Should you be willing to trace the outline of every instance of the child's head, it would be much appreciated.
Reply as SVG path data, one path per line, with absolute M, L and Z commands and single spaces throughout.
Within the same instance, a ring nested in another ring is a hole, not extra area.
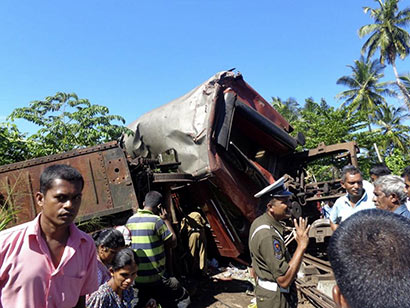
M 138 257 L 135 251 L 130 248 L 123 248 L 117 252 L 112 261 L 110 269 L 111 275 L 114 282 L 117 286 L 122 289 L 126 289 L 132 286 L 133 282 L 137 276 L 138 267 L 139 261 Z
M 114 256 L 119 250 L 125 246 L 124 238 L 121 232 L 117 230 L 113 229 L 106 229 L 104 230 L 95 232 L 93 235 L 93 238 L 97 247 L 97 252 L 100 259 L 103 263 L 107 264 L 111 263 Z

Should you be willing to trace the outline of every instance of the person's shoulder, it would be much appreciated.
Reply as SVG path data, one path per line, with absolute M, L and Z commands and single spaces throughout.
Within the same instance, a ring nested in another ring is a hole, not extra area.
M 92 293 L 87 300 L 87 307 L 112 307 L 109 305 L 112 305 L 110 288 L 107 283 L 107 281 L 100 286 L 98 290 Z
M 397 214 L 398 214 L 407 218 L 410 218 L 410 212 L 407 208 L 405 204 L 401 205 L 395 212 Z
M 337 198 L 335 202 L 333 207 L 332 208 L 336 207 L 337 206 L 343 205 L 346 201 L 347 199 L 347 195 L 345 194 Z
M 27 239 L 28 234 L 34 232 L 33 220 L 26 223 L 15 226 L 0 232 L 0 253 L 4 253 L 12 249 L 18 249 Z
M 410 219 L 410 210 L 409 212 L 406 208 L 406 211 L 403 212 L 403 216 Z
M 130 221 L 134 220 L 139 217 L 138 212 L 135 213 L 131 216 L 128 218 L 127 223 Z
M 259 226 L 259 225 L 264 223 L 265 219 L 265 213 L 261 215 L 256 218 L 255 219 L 252 223 L 251 226 L 255 227 Z
M 72 224 L 70 228 L 70 232 L 71 236 L 73 236 L 79 239 L 80 240 L 82 245 L 90 246 L 94 248 L 95 246 L 95 245 L 94 241 L 90 235 L 85 232 L 81 230 L 74 224 Z
M 18 225 L 12 227 L 4 230 L 0 232 L 0 235 L 1 241 L 9 240 L 20 236 L 22 234 L 26 233 L 27 229 L 33 226 L 34 221 L 31 221 Z
M 366 180 L 364 180 L 362 181 L 363 185 L 363 188 L 367 191 L 372 193 L 374 190 L 374 185 L 370 182 Z
M 161 216 L 156 215 L 151 212 L 142 210 L 139 210 L 138 212 L 133 215 L 129 218 L 128 219 L 126 224 L 135 223 L 135 222 L 139 222 L 144 219 L 144 223 L 147 220 L 152 221 L 163 220 L 159 217 Z

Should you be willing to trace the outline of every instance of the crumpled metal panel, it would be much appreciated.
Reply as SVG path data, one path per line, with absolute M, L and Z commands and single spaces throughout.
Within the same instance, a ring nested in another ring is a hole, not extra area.
M 252 88 L 244 81 L 241 75 L 228 71 L 221 71 L 185 95 L 143 115 L 127 127 L 135 132 L 135 136 L 124 136 L 124 147 L 127 153 L 133 158 L 141 157 L 148 158 L 157 158 L 159 154 L 169 149 L 176 149 L 178 156 L 178 161 L 182 163 L 177 170 L 182 173 L 189 173 L 196 177 L 208 176 L 213 168 L 209 160 L 210 140 L 213 130 L 213 124 L 221 115 L 215 115 L 217 102 L 220 97 L 225 101 L 226 92 L 232 92 L 250 108 L 263 116 L 268 121 L 270 126 L 275 127 L 285 135 L 292 129 L 288 122 Z M 297 145 L 292 139 L 292 144 L 286 146 L 292 149 Z M 223 116 L 227 111 L 223 109 L 218 111 Z M 281 136 L 275 136 L 276 140 Z M 225 108 L 228 104 L 223 103 Z M 225 126 L 228 121 L 224 121 Z
M 185 95 L 163 106 L 145 114 L 132 123 L 127 127 L 136 132 L 134 136 L 124 137 L 124 147 L 129 155 L 133 158 L 139 157 L 156 158 L 160 153 L 172 148 L 177 150 L 178 159 L 181 163 L 178 171 L 184 173 L 189 173 L 195 176 L 200 176 L 205 174 L 209 171 L 208 148 L 208 130 L 211 111 L 213 107 L 213 103 L 217 95 L 219 86 L 217 82 L 221 77 L 224 72 L 220 72 L 205 82 Z

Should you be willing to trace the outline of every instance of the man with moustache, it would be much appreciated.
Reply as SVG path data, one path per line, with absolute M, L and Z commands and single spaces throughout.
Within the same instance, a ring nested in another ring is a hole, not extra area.
M 9 307 L 30 308 L 37 307 L 60 308 L 85 307 L 85 296 L 98 289 L 97 278 L 96 248 L 91 237 L 78 229 L 73 222 L 79 211 L 84 183 L 83 177 L 75 168 L 65 165 L 53 165 L 46 168 L 40 176 L 40 191 L 36 193 L 35 198 L 42 211 L 33 221 L 0 232 L 0 307 Z
M 374 200 L 376 207 L 380 209 L 389 211 L 407 218 L 410 218 L 410 213 L 406 206 L 407 194 L 405 190 L 405 184 L 403 179 L 398 176 L 394 175 L 387 175 L 379 177 L 375 182 Z
M 294 282 L 295 277 L 299 269 L 305 251 L 308 245 L 309 239 L 308 233 L 309 227 L 306 220 L 302 218 L 299 219 L 299 224 L 295 218 L 294 223 L 296 230 L 294 235 L 297 243 L 297 248 L 292 258 L 285 245 L 283 235 L 283 227 L 280 223 L 281 220 L 285 220 L 290 218 L 290 196 L 292 195 L 284 186 L 284 179 L 282 178 L 255 194 L 255 197 L 260 197 L 262 204 L 266 205 L 266 212 L 262 215 L 255 219 L 251 226 L 249 236 L 249 245 L 252 261 L 252 265 L 256 278 L 256 285 L 255 292 L 258 308 L 281 308 L 296 307 L 298 302 L 296 288 Z
M 339 197 L 336 201 L 330 213 L 330 225 L 333 232 L 337 228 L 339 224 L 353 214 L 361 210 L 376 208 L 371 198 L 363 187 L 363 181 L 361 173 L 359 169 L 352 165 L 347 165 L 342 170 L 341 186 L 347 191 L 346 195 Z

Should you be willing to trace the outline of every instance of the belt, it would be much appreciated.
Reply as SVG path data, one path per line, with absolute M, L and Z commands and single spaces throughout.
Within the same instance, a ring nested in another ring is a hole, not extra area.
M 261 287 L 270 291 L 276 292 L 278 288 L 278 284 L 275 282 L 270 281 L 266 280 L 265 280 L 258 278 L 257 283 Z M 280 287 L 280 292 L 285 293 L 289 293 L 289 288 L 287 288 L 285 289 Z

